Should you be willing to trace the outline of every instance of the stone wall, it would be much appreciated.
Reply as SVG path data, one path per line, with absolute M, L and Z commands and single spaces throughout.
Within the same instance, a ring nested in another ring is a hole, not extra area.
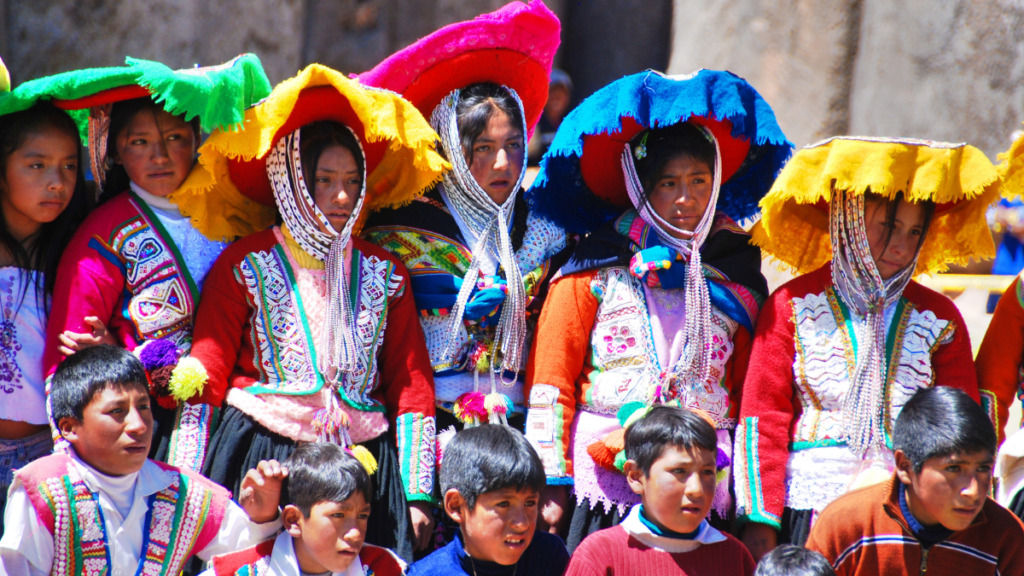
M 731 70 L 750 81 L 774 108 L 781 126 L 796 145 L 801 146 L 835 134 L 907 136 L 949 141 L 966 141 L 979 147 L 992 158 L 1008 147 L 1011 135 L 1024 121 L 1024 4 L 1018 1 L 922 0 L 719 0 L 710 7 L 702 0 L 674 0 L 674 35 L 669 73 L 687 73 L 699 67 Z

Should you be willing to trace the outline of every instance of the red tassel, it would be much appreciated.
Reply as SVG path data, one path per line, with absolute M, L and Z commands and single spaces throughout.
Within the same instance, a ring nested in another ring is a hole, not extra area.
M 607 470 L 614 472 L 619 472 L 615 465 L 615 461 L 616 453 L 612 452 L 603 442 L 599 441 L 587 446 L 587 452 L 596 464 Z

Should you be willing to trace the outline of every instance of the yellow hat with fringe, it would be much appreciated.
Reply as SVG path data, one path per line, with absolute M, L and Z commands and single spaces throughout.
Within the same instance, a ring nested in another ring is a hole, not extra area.
M 1024 134 L 1021 134 L 1013 143 L 1007 151 L 999 154 L 997 158 L 1002 161 L 996 168 L 1003 180 L 1002 192 L 1004 197 L 1011 199 L 1024 195 Z
M 238 131 L 216 130 L 201 147 L 198 165 L 171 198 L 191 218 L 198 229 L 207 236 L 228 238 L 250 234 L 273 224 L 276 208 L 266 166 L 267 156 L 279 139 L 309 123 L 324 120 L 338 121 L 353 130 L 362 145 L 366 158 L 366 197 L 363 217 L 380 208 L 401 206 L 413 200 L 439 181 L 450 166 L 436 151 L 437 135 L 417 109 L 399 95 L 389 91 L 364 86 L 325 66 L 314 64 L 277 86 L 267 98 L 246 111 L 242 126 Z
M 752 231 L 752 241 L 772 257 L 799 274 L 809 273 L 832 260 L 832 245 L 829 236 L 829 204 L 834 188 L 861 194 L 869 191 L 892 199 L 900 192 L 911 202 L 930 201 L 936 203 L 936 209 L 920 254 L 915 274 L 942 272 L 951 264 L 965 264 L 971 259 L 994 258 L 995 249 L 986 218 L 987 207 L 999 199 L 1001 178 L 985 154 L 973 146 L 900 138 L 844 137 L 830 138 L 802 149 L 786 164 L 769 192 L 761 201 L 762 218 Z

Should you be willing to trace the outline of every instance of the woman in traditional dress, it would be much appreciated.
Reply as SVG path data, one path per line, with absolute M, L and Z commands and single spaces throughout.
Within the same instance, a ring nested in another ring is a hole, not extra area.
M 569 484 L 574 496 L 567 541 L 571 550 L 591 532 L 615 525 L 639 499 L 622 476 L 624 426 L 653 404 L 678 401 L 682 406 L 703 411 L 719 432 L 720 480 L 714 508 L 721 521 L 729 519 L 728 467 L 740 389 L 746 370 L 746 356 L 759 305 L 767 295 L 767 285 L 760 271 L 760 252 L 736 221 L 751 217 L 791 149 L 767 104 L 747 82 L 727 72 L 702 70 L 688 77 L 671 77 L 649 71 L 622 78 L 593 94 L 564 119 L 530 194 L 531 206 L 572 232 L 588 233 L 553 282 L 538 327 L 528 376 L 529 398 L 527 436 L 542 455 L 553 494 L 568 503 Z M 570 512 L 546 519 L 557 524 L 566 523 Z
M 465 424 L 509 421 L 522 428 L 524 372 L 534 312 L 539 311 L 554 259 L 568 244 L 563 230 L 537 215 L 528 207 L 522 185 L 526 170 L 526 142 L 542 112 L 547 95 L 552 60 L 558 46 L 560 26 L 556 16 L 539 0 L 527 5 L 515 1 L 493 13 L 443 28 L 392 56 L 359 78 L 362 83 L 402 93 L 428 118 L 440 137 L 442 150 L 453 167 L 441 183 L 417 201 L 403 207 L 373 214 L 364 237 L 399 257 L 412 274 L 412 287 L 434 370 L 439 427 L 450 434 Z
M 201 148 L 200 164 L 209 187 L 278 206 L 280 224 L 239 240 L 227 248 L 211 269 L 198 313 L 191 356 L 178 364 L 169 381 L 169 392 L 179 399 L 225 407 L 222 421 L 211 443 L 204 474 L 236 493 L 246 472 L 261 460 L 285 460 L 299 442 L 332 441 L 349 447 L 370 469 L 375 480 L 367 542 L 391 548 L 410 561 L 414 544 L 426 545 L 432 524 L 427 506 L 433 494 L 435 433 L 432 376 L 406 269 L 393 255 L 354 236 L 365 210 L 409 202 L 438 180 L 447 165 L 434 149 L 436 135 L 415 108 L 394 93 L 366 88 L 328 68 L 313 64 L 275 88 L 270 96 L 247 112 L 242 130 L 215 132 Z
M 154 357 L 140 349 L 147 341 L 163 339 L 163 356 L 174 359 L 190 349 L 194 318 L 203 282 L 211 265 L 230 240 L 268 225 L 273 213 L 189 193 L 187 179 L 192 172 L 201 129 L 230 128 L 241 122 L 244 109 L 270 93 L 270 85 L 256 56 L 247 54 L 216 67 L 172 71 L 160 63 L 131 59 L 125 67 L 78 70 L 25 83 L 26 97 L 51 98 L 56 106 L 87 116 L 91 170 L 102 190 L 104 203 L 89 215 L 68 246 L 58 267 L 43 366 L 50 375 L 64 356 L 97 343 L 116 344 L 137 352 L 150 369 Z M 207 443 L 216 419 L 210 406 L 182 406 L 167 398 L 153 408 L 156 426 L 152 457 L 197 471 L 202 468 Z
M 979 398 L 969 334 L 957 307 L 946 297 L 911 280 L 912 275 L 944 270 L 948 264 L 995 255 L 985 216 L 986 208 L 999 198 L 999 176 L 984 154 L 972 146 L 907 139 L 835 137 L 803 149 L 789 162 L 762 203 L 762 218 L 753 240 L 769 254 L 802 275 L 777 289 L 765 304 L 757 324 L 741 406 L 735 449 L 737 516 L 744 523 L 742 537 L 757 558 L 780 542 L 804 544 L 815 515 L 849 489 L 889 479 L 894 468 L 890 433 L 901 408 L 919 387 L 953 386 Z

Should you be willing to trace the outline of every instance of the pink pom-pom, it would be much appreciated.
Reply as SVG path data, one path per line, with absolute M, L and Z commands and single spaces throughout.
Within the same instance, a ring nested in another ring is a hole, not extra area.
M 453 413 L 459 420 L 465 423 L 471 423 L 475 421 L 485 420 L 488 416 L 485 403 L 485 396 L 479 392 L 467 392 L 458 397 L 453 407 Z

